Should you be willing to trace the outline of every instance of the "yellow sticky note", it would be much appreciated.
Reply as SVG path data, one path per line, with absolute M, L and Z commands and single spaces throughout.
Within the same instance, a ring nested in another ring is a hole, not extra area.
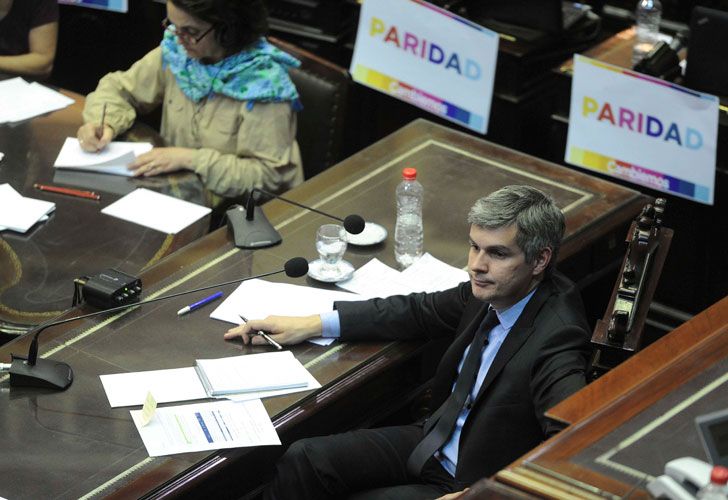
M 152 419 L 154 415 L 157 405 L 157 403 L 153 396 L 151 392 L 148 392 L 142 409 L 141 418 L 141 425 L 146 426 Z

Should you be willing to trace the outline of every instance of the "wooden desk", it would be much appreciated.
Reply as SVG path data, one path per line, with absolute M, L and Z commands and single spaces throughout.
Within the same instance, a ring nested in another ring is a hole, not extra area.
M 227 325 L 208 319 L 210 308 L 178 318 L 174 312 L 194 297 L 184 297 L 145 306 L 111 318 L 45 330 L 40 354 L 68 362 L 75 371 L 75 382 L 66 392 L 50 393 L 8 387 L 7 381 L 0 379 L 0 436 L 5 450 L 0 457 L 0 495 L 14 498 L 79 497 L 93 492 L 118 498 L 199 495 L 230 495 L 253 488 L 272 471 L 272 463 L 284 447 L 242 449 L 149 458 L 126 409 L 110 409 L 97 375 L 108 373 L 191 366 L 196 358 L 238 355 L 241 347 L 221 340 Z M 342 216 L 355 212 L 386 227 L 391 237 L 379 245 L 349 249 L 346 258 L 358 268 L 374 256 L 393 266 L 394 192 L 404 166 L 416 166 L 424 189 L 425 250 L 454 266 L 465 266 L 468 248 L 466 214 L 476 198 L 510 183 L 529 183 L 553 194 L 567 216 L 567 233 L 561 257 L 573 256 L 637 214 L 646 198 L 633 191 L 419 120 L 288 192 L 290 199 Z M 326 348 L 305 343 L 291 349 L 323 386 L 319 391 L 269 399 L 264 402 L 284 444 L 306 435 L 334 432 L 372 423 L 403 404 L 408 393 L 422 382 L 421 342 L 336 343 Z M 327 219 L 274 199 L 264 207 L 267 214 L 284 238 L 281 246 L 246 252 L 232 247 L 230 235 L 222 228 L 143 271 L 146 298 L 278 269 L 286 259 L 299 255 L 315 259 L 314 237 L 316 228 Z M 9 361 L 9 352 L 26 353 L 29 342 L 27 336 L 0 348 L 0 361 Z M 268 347 L 246 347 L 244 352 L 268 351 Z M 312 280 L 296 280 L 316 287 Z M 221 288 L 229 295 L 233 286 Z
M 663 473 L 664 463 L 684 455 L 705 459 L 694 422 L 696 416 L 725 408 L 728 400 L 728 296 L 706 310 L 549 411 L 550 416 L 573 424 L 562 432 L 496 475 L 497 480 L 529 492 L 553 498 L 565 498 L 570 494 L 584 498 L 618 498 L 629 494 L 637 498 L 646 498 L 645 482 Z
M 66 137 L 75 137 L 80 124 L 84 97 L 70 92 L 64 92 L 77 101 L 70 107 L 20 123 L 0 125 L 0 150 L 6 155 L 0 164 L 0 184 L 8 183 L 22 195 L 55 202 L 56 208 L 48 221 L 38 223 L 25 234 L 6 231 L 0 233 L 0 332 L 17 334 L 70 308 L 73 295 L 73 279 L 82 276 L 93 275 L 111 266 L 132 275 L 149 266 L 174 250 L 205 234 L 209 224 L 209 218 L 202 219 L 176 235 L 169 235 L 102 214 L 100 210 L 137 187 L 144 187 L 201 204 L 204 200 L 202 184 L 193 173 L 180 173 L 142 180 L 100 174 L 65 171 L 56 172 L 53 165 Z M 94 190 L 101 194 L 100 202 L 35 190 L 32 185 L 36 183 L 55 184 Z M 147 139 L 156 134 L 139 124 L 129 134 Z

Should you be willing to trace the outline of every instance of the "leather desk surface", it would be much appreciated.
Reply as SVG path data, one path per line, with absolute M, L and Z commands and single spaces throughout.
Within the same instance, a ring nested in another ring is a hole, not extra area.
M 11 498 L 68 498 L 100 494 L 117 497 L 170 496 L 191 492 L 202 484 L 209 495 L 213 485 L 242 488 L 271 470 L 263 465 L 265 456 L 279 454 L 283 448 L 242 449 L 149 458 L 131 420 L 128 408 L 110 409 L 98 376 L 107 373 L 191 366 L 196 358 L 228 356 L 241 353 L 241 345 L 221 340 L 227 325 L 208 318 L 209 308 L 178 318 L 174 312 L 197 296 L 190 296 L 148 305 L 111 318 L 65 325 L 44 331 L 39 354 L 68 362 L 75 371 L 75 383 L 62 393 L 8 387 L 7 378 L 0 378 L 0 435 L 4 450 L 0 457 L 0 496 Z M 425 249 L 436 257 L 458 267 L 465 267 L 468 244 L 465 217 L 474 199 L 511 183 L 529 183 L 552 193 L 567 215 L 567 234 L 560 258 L 575 254 L 639 212 L 646 199 L 637 192 L 509 150 L 420 119 L 287 193 L 291 199 L 340 216 L 355 213 L 385 226 L 391 236 L 378 246 L 349 248 L 345 257 L 358 268 L 374 256 L 393 266 L 394 192 L 404 166 L 416 166 L 425 189 L 424 213 Z M 319 391 L 269 399 L 264 402 L 284 444 L 305 435 L 346 430 L 365 415 L 395 404 L 406 390 L 421 383 L 416 355 L 423 347 L 419 342 L 335 343 L 327 347 L 304 344 L 291 349 L 323 386 Z M 298 256 L 315 259 L 314 236 L 317 227 L 328 220 L 275 199 L 263 208 L 283 237 L 282 245 L 250 252 L 234 248 L 225 228 L 210 234 L 143 271 L 146 298 L 279 269 L 287 258 Z M 11 352 L 26 354 L 29 341 L 27 336 L 0 347 L 0 361 L 8 361 Z M 266 351 L 267 347 L 245 348 L 243 352 Z M 296 280 L 311 286 L 320 286 L 308 278 Z M 220 288 L 228 295 L 233 285 Z
M 133 275 L 207 232 L 210 219 L 204 218 L 176 235 L 169 235 L 102 214 L 99 211 L 137 187 L 144 187 L 200 204 L 204 203 L 202 185 L 195 174 L 180 173 L 162 177 L 139 180 L 111 175 L 54 170 L 53 165 L 66 137 L 75 137 L 78 126 L 82 123 L 83 96 L 63 91 L 77 101 L 70 107 L 19 123 L 0 125 L 0 151 L 6 155 L 0 163 L 0 184 L 8 183 L 24 196 L 55 202 L 56 208 L 48 221 L 38 223 L 25 234 L 6 231 L 0 233 L 0 331 L 20 333 L 37 324 L 56 316 L 71 306 L 73 294 L 73 279 L 95 274 L 111 266 Z M 52 184 L 96 191 L 102 196 L 96 201 L 36 190 L 33 183 Z M 146 127 L 138 125 L 131 130 L 129 139 L 149 140 L 156 135 Z
M 694 422 L 696 416 L 724 409 L 728 394 L 728 296 L 646 348 L 550 410 L 549 414 L 572 425 L 497 474 L 497 480 L 531 493 L 552 498 L 566 498 L 567 492 L 581 498 L 648 498 L 645 482 L 662 474 L 665 463 L 678 457 L 690 456 L 706 460 Z

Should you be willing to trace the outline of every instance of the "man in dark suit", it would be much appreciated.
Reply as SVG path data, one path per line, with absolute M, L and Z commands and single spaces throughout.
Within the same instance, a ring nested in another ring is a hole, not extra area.
M 453 339 L 439 365 L 433 381 L 433 407 L 437 409 L 426 421 L 406 426 L 362 430 L 302 440 L 293 444 L 278 463 L 276 475 L 266 495 L 270 498 L 357 498 L 378 499 L 433 498 L 460 491 L 480 478 L 491 475 L 560 429 L 543 415 L 545 411 L 584 385 L 590 336 L 580 297 L 572 282 L 552 270 L 565 227 L 563 214 L 544 193 L 527 186 L 507 186 L 476 202 L 469 213 L 470 233 L 469 269 L 470 281 L 447 291 L 334 304 L 336 311 L 303 318 L 271 317 L 229 330 L 226 339 L 241 335 L 245 342 L 262 343 L 251 331 L 268 330 L 279 343 L 292 344 L 317 335 L 340 336 L 342 340 L 432 338 L 446 336 Z

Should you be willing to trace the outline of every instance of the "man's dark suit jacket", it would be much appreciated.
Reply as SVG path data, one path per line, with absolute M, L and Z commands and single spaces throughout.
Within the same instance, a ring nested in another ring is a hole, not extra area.
M 590 336 L 580 295 L 572 283 L 562 275 L 556 273 L 542 282 L 502 344 L 485 379 L 462 430 L 455 480 L 455 492 L 484 477 L 490 476 L 562 428 L 544 416 L 544 412 L 580 388 L 584 386 Z M 360 302 L 336 302 L 340 317 L 342 340 L 403 339 L 450 336 L 453 341 L 441 360 L 433 381 L 433 410 L 440 406 L 450 394 L 457 374 L 457 366 L 487 311 L 489 305 L 473 297 L 470 283 L 466 282 L 453 289 L 431 294 L 421 293 Z

